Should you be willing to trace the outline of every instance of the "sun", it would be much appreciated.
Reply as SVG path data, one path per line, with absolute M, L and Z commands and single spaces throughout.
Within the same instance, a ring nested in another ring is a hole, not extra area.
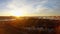
M 11 14 L 12 16 L 16 16 L 18 17 L 21 16 L 25 16 L 23 14 L 25 13 L 18 11 L 13 12 Z

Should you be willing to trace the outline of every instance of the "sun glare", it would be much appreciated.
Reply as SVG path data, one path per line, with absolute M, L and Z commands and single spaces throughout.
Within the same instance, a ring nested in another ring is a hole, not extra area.
M 24 16 L 24 13 L 19 11 L 20 12 L 16 11 L 10 14 L 13 16 L 18 16 L 16 17 L 23 16 Z

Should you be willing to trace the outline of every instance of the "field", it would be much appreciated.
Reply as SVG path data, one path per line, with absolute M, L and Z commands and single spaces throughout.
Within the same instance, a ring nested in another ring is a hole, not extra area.
M 37 16 L 31 17 L 17 17 L 13 16 L 15 17 L 11 16 L 0 16 L 0 34 L 60 34 L 60 17 L 58 16 L 59 17 L 53 16 L 43 16 L 35 17 Z

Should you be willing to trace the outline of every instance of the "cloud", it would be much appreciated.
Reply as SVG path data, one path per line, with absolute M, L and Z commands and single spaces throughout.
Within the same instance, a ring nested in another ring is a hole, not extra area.
M 4 14 L 2 13 L 6 14 L 6 11 L 8 15 L 9 14 L 14 11 L 15 12 L 16 11 L 20 11 L 25 13 L 26 14 L 31 15 L 29 14 L 36 15 L 58 15 L 60 12 L 60 3 L 59 5 L 60 1 L 60 0 L 13 0 L 9 1 L 11 0 L 5 0 L 7 1 L 3 1 L 0 5 L 2 5 L 0 7 L 0 11 L 3 11 L 0 13 Z M 1 8 L 2 8 L 2 9 L 1 10 Z
M 29 1 L 28 3 L 27 0 L 13 0 L 13 2 L 9 3 L 7 6 L 7 7 L 10 11 L 14 10 L 15 11 L 16 10 L 17 12 L 19 8 L 21 10 L 19 11 L 24 11 L 25 12 L 26 11 L 29 15 L 29 13 L 32 14 L 38 12 L 38 10 L 42 5 L 43 7 L 43 5 L 46 1 L 39 2 L 39 1 L 36 2 L 35 0 L 34 3 L 30 4 L 29 5 Z M 32 0 L 30 2 L 30 3 L 33 2 Z

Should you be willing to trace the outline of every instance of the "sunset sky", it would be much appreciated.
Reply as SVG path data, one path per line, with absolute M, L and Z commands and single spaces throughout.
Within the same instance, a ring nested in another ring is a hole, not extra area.
M 18 13 L 22 14 L 21 13 L 25 16 L 60 16 L 60 0 L 0 0 L 0 16 L 11 16 L 16 13 L 20 14 Z

